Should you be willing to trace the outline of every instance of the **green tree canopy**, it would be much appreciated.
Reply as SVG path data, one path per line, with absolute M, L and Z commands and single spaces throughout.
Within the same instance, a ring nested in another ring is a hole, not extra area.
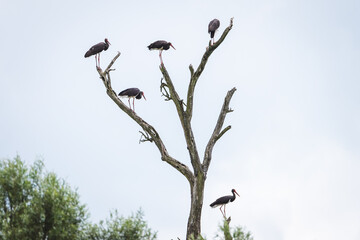
M 142 219 L 144 215 L 141 209 L 134 214 L 127 218 L 120 216 L 116 210 L 110 213 L 110 217 L 104 221 L 102 221 L 98 224 L 89 225 L 88 230 L 87 228 L 85 239 L 94 240 L 156 240 L 156 232 L 154 232 L 148 227 L 146 221 Z
M 154 234 L 143 219 L 143 212 L 140 210 L 134 215 L 127 218 L 120 216 L 116 210 L 110 214 L 110 218 L 97 224 L 93 224 L 88 221 L 88 214 L 85 205 L 80 203 L 78 193 L 69 186 L 64 180 L 57 177 L 55 173 L 45 171 L 43 162 L 39 160 L 28 168 L 18 155 L 13 159 L 0 160 L 0 240 L 64 240 L 121 240 L 125 239 L 138 240 L 152 240 L 156 239 L 156 231 Z
M 233 228 L 229 226 L 230 220 L 231 219 L 224 219 L 222 227 L 220 224 L 219 229 L 219 231 L 215 238 L 217 239 L 226 240 L 253 240 L 253 236 L 252 236 L 251 232 L 247 232 L 245 228 L 240 226 L 237 226 Z
M 43 162 L 39 160 L 35 162 L 32 166 L 28 167 L 21 160 L 19 156 L 11 160 L 0 160 L 0 239 L 50 239 L 77 239 L 82 231 L 82 227 L 87 217 L 85 205 L 80 204 L 79 195 L 66 184 L 64 180 L 60 179 L 53 173 L 45 172 Z

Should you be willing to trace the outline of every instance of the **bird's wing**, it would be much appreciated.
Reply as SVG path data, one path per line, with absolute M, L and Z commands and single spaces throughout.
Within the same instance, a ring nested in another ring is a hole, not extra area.
M 208 33 L 214 32 L 214 31 L 218 29 L 220 25 L 220 21 L 216 19 L 215 19 L 211 21 L 208 26 Z
M 101 42 L 93 46 L 86 52 L 85 57 L 88 57 L 96 54 L 99 53 L 104 50 L 104 49 L 106 45 L 105 43 Z
M 137 88 L 130 88 L 126 89 L 120 92 L 119 95 L 120 96 L 135 96 L 141 91 Z
M 117 95 L 121 96 L 128 95 L 125 93 L 129 90 L 127 89 L 126 89 L 122 91 Z
M 219 198 L 211 204 L 210 205 L 211 207 L 216 206 L 222 204 L 228 203 L 230 199 L 231 197 L 232 199 L 232 195 L 228 195 L 230 196 L 224 196 Z
M 148 46 L 149 50 L 154 49 L 161 49 L 165 43 L 166 45 L 167 43 L 168 42 L 163 40 L 160 40 L 156 41 L 152 43 Z

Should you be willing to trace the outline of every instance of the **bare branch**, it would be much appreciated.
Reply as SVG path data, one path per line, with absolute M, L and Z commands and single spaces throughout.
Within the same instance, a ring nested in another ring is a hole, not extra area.
M 116 56 L 113 59 L 103 73 L 102 70 L 100 67 L 97 67 L 97 70 L 104 84 L 108 91 L 112 90 L 111 83 L 110 73 L 111 71 L 115 71 L 115 69 L 111 69 L 112 65 L 114 64 L 117 59 L 121 54 L 119 51 Z
M 218 135 L 215 140 L 215 142 L 223 136 L 221 135 L 224 135 L 227 131 L 231 129 L 231 126 L 230 125 L 228 126 L 221 131 Z M 228 111 L 227 111 L 228 113 L 230 112 Z
M 191 124 L 190 120 L 186 115 L 183 108 L 184 104 L 183 100 L 180 99 L 175 89 L 171 79 L 164 65 L 160 65 L 160 69 L 166 82 L 168 88 L 170 92 L 171 99 L 172 99 L 176 107 L 180 121 L 181 122 L 185 138 L 187 144 L 187 148 L 189 153 L 191 162 L 193 167 L 195 176 L 197 176 L 199 172 L 201 169 L 201 164 L 194 137 L 192 130 Z
M 182 98 L 180 101 L 182 105 L 184 105 L 186 108 L 186 104 Z
M 139 144 L 143 142 L 150 141 L 148 142 L 153 142 L 153 140 L 146 131 L 145 133 L 141 131 L 139 131 L 141 134 L 139 142 Z
M 168 90 L 169 89 L 167 84 L 164 81 L 163 83 L 164 78 L 161 78 L 160 89 L 160 91 L 165 98 L 165 101 L 169 101 L 172 100 L 172 99 Z
M 191 77 L 188 89 L 187 100 L 187 106 L 186 111 L 187 115 L 190 119 L 191 121 L 193 109 L 193 100 L 195 87 L 198 80 L 198 79 L 203 71 L 209 58 L 212 53 L 224 40 L 229 32 L 232 28 L 233 24 L 233 18 L 230 19 L 230 24 L 224 31 L 219 40 L 212 45 L 208 47 L 207 48 L 198 67 L 196 71 L 194 72 L 192 65 L 189 66 L 191 74 Z
M 132 110 L 125 105 L 119 98 L 114 90 L 111 88 L 110 71 L 112 71 L 111 66 L 115 63 L 116 59 L 121 55 L 118 53 L 111 62 L 103 73 L 100 68 L 97 69 L 100 76 L 104 84 L 107 91 L 108 96 L 118 105 L 118 107 L 137 123 L 143 129 L 145 133 L 142 133 L 145 138 L 146 139 L 142 141 L 147 141 L 154 142 L 158 149 L 161 155 L 161 159 L 166 162 L 172 166 L 180 172 L 187 178 L 190 183 L 194 181 L 194 176 L 190 169 L 186 165 L 182 163 L 170 156 L 161 138 L 153 126 L 152 126 L 145 121 Z
M 112 69 L 111 69 L 110 69 L 120 55 L 120 52 L 117 53 L 117 54 L 110 63 L 106 69 L 105 72 L 110 73 L 108 72 L 112 71 Z M 113 71 L 114 70 L 116 69 L 113 69 Z
M 189 68 L 191 75 L 191 79 L 193 77 L 194 73 L 194 69 L 191 63 L 189 66 Z
M 163 64 L 159 66 L 162 73 L 166 83 L 166 87 L 169 89 L 170 93 L 170 98 L 174 103 L 176 107 L 180 120 L 183 121 L 184 119 L 184 114 L 183 105 L 177 92 L 176 91 L 172 81 L 166 69 L 164 64 Z
M 193 166 L 195 176 L 197 176 L 199 172 L 202 168 L 194 137 L 192 130 L 191 123 L 193 104 L 193 97 L 195 86 L 199 77 L 204 69 L 207 61 L 210 56 L 215 49 L 222 43 L 228 33 L 231 29 L 233 24 L 233 19 L 231 19 L 230 24 L 224 31 L 220 38 L 215 44 L 210 47 L 208 47 L 203 56 L 200 64 L 195 72 L 192 65 L 189 66 L 191 77 L 189 86 L 188 90 L 187 103 L 185 104 L 186 108 L 186 112 L 184 112 L 183 107 L 183 101 L 179 97 L 176 91 L 169 75 L 164 65 L 160 65 L 160 69 L 163 75 L 169 89 L 171 98 L 176 106 L 177 110 L 182 126 L 184 133 L 191 162 Z
M 229 107 L 230 101 L 233 95 L 236 90 L 236 88 L 231 88 L 233 89 L 229 90 L 224 100 L 224 102 L 220 113 L 214 130 L 212 135 L 210 138 L 205 150 L 203 165 L 203 169 L 205 176 L 206 174 L 211 161 L 213 148 L 218 139 L 229 130 L 231 129 L 231 126 L 228 126 L 221 131 L 223 125 L 226 117 L 227 113 L 231 112 Z

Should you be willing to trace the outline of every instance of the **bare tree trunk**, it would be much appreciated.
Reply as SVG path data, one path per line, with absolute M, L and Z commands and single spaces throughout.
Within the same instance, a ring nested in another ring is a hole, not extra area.
M 120 55 L 119 52 L 103 72 L 100 68 L 96 68 L 106 88 L 106 91 L 109 96 L 118 106 L 123 111 L 136 122 L 143 129 L 141 141 L 143 142 L 147 141 L 155 143 L 161 155 L 161 159 L 171 165 L 186 177 L 190 185 L 191 201 L 190 213 L 188 219 L 186 239 L 198 239 L 201 235 L 201 217 L 203 202 L 205 182 L 209 166 L 211 162 L 213 148 L 215 144 L 232 126 L 223 127 L 226 114 L 233 111 L 229 107 L 230 101 L 236 89 L 229 90 L 226 96 L 212 135 L 206 147 L 203 160 L 200 159 L 191 125 L 194 92 L 196 84 L 200 76 L 206 65 L 208 59 L 212 53 L 224 40 L 233 25 L 233 19 L 231 19 L 230 24 L 224 31 L 222 35 L 218 41 L 212 45 L 210 41 L 198 67 L 195 71 L 192 65 L 189 66 L 191 76 L 188 89 L 186 105 L 177 93 L 170 77 L 164 65 L 160 65 L 160 70 L 163 76 L 160 87 L 162 93 L 166 100 L 171 100 L 175 105 L 183 130 L 184 135 L 192 166 L 192 170 L 187 166 L 174 158 L 169 154 L 159 134 L 156 130 L 122 102 L 112 88 L 111 83 L 110 72 L 115 69 L 110 69 Z
M 191 197 L 191 203 L 190 212 L 188 220 L 187 231 L 187 235 L 186 239 L 190 239 L 191 235 L 195 239 L 197 239 L 201 233 L 201 217 L 203 202 L 205 179 L 202 173 L 200 177 L 199 175 L 195 180 L 194 184 L 190 185 Z

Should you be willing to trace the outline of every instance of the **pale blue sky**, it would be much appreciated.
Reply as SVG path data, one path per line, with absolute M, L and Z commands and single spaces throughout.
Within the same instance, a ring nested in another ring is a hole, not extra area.
M 217 143 L 206 183 L 202 227 L 203 233 L 211 240 L 221 220 L 220 210 L 207 207 L 216 198 L 230 193 L 231 188 L 237 189 L 241 197 L 227 207 L 228 214 L 232 216 L 232 224 L 246 226 L 257 240 L 360 239 L 360 109 L 360 48 L 360 3 L 356 1 L 284 1 L 96 1 L 32 1 L 0 0 L 0 18 L 2 56 L 0 60 L 0 158 L 11 158 L 18 154 L 29 164 L 38 158 L 43 158 L 47 168 L 67 180 L 80 193 L 82 202 L 87 204 L 93 221 L 106 218 L 112 208 L 127 216 L 142 206 L 149 225 L 159 232 L 159 239 L 184 238 L 189 210 L 189 187 L 184 177 L 161 160 L 155 146 L 151 144 L 138 144 L 140 128 L 108 98 L 96 71 L 94 58 L 84 59 L 83 54 L 93 45 L 107 37 L 111 43 L 110 49 L 100 55 L 103 68 L 119 50 L 122 54 L 115 64 L 116 71 L 112 73 L 113 87 L 118 92 L 129 87 L 137 87 L 143 90 L 147 99 L 136 102 L 136 112 L 157 129 L 171 154 L 188 165 L 188 156 L 179 122 L 172 103 L 163 101 L 159 89 L 160 77 L 158 53 L 147 51 L 146 45 L 160 39 L 171 41 L 176 48 L 163 53 L 164 62 L 180 95 L 184 98 L 189 79 L 188 64 L 198 65 L 209 40 L 207 23 L 217 17 L 221 22 L 220 33 L 228 26 L 230 18 L 234 16 L 234 27 L 223 44 L 212 55 L 196 89 L 193 123 L 194 133 L 201 154 L 214 126 L 226 92 L 233 87 L 237 89 L 230 105 L 235 111 L 228 115 L 225 123 L 233 128 Z

